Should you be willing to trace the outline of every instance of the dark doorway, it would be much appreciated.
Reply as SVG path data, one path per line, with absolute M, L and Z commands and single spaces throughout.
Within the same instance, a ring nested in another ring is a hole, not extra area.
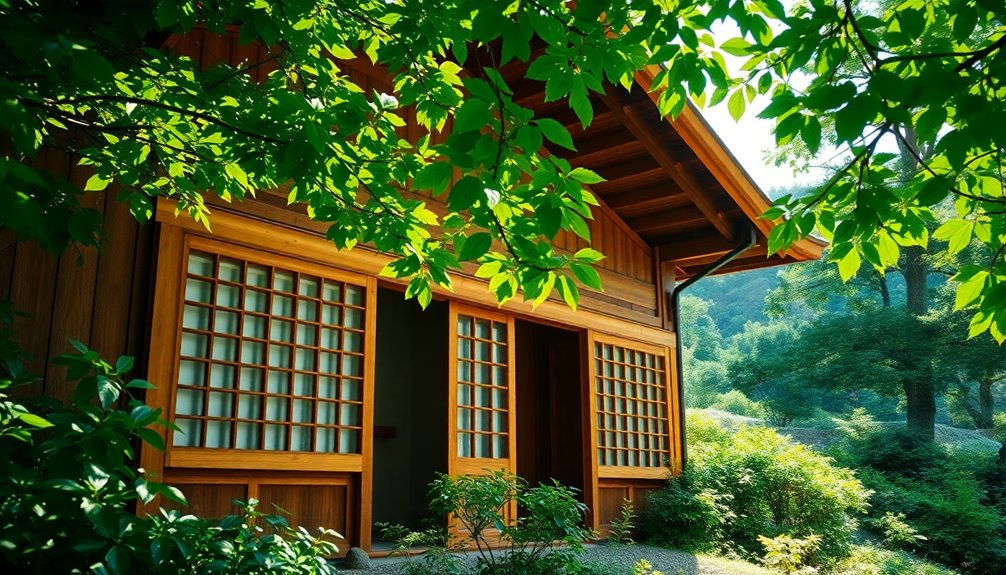
M 432 302 L 425 311 L 413 300 L 406 301 L 401 292 L 382 288 L 378 290 L 376 349 L 373 502 L 373 521 L 400 524 L 415 530 L 423 528 L 423 520 L 429 517 L 427 488 L 437 472 L 446 472 L 447 454 L 446 420 L 447 416 L 448 305 L 443 302 Z M 375 550 L 381 550 L 380 533 L 375 529 L 373 541 Z
M 580 342 L 579 332 L 518 320 L 516 324 L 516 364 L 517 474 L 533 484 L 550 483 L 553 478 L 566 485 L 582 490 L 584 484 Z

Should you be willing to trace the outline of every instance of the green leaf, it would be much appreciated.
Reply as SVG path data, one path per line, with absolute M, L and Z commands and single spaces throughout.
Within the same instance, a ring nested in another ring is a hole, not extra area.
M 486 197 L 482 181 L 472 176 L 465 176 L 454 185 L 448 198 L 448 205 L 451 210 L 456 211 L 467 210 Z
M 453 132 L 479 131 L 489 125 L 492 120 L 492 113 L 488 104 L 484 100 L 472 98 L 465 101 L 455 113 Z
M 577 279 L 586 286 L 599 291 L 603 291 L 602 283 L 598 272 L 591 266 L 575 262 L 571 262 L 570 267 Z
M 550 118 L 541 118 L 534 121 L 544 137 L 555 144 L 570 150 L 575 151 L 574 143 L 571 136 L 564 126 L 559 122 Z
M 966 280 L 960 283 L 956 293 L 954 310 L 959 310 L 965 308 L 979 300 L 989 280 L 989 271 L 981 270 Z
M 492 236 L 488 233 L 484 232 L 480 232 L 471 235 L 466 239 L 462 248 L 458 256 L 461 261 L 469 261 L 477 259 L 487 253 L 492 244 Z
M 568 174 L 569 178 L 581 183 L 589 185 L 603 182 L 606 180 L 596 173 L 589 169 L 581 167 L 577 167 Z
M 16 417 L 22 422 L 33 427 L 40 428 L 48 428 L 53 426 L 53 424 L 44 418 L 35 414 L 29 413 L 19 413 Z
M 576 311 L 579 300 L 579 291 L 574 282 L 564 275 L 559 275 L 557 278 L 557 282 L 556 287 L 564 301 L 572 310 Z
M 848 281 L 857 274 L 861 266 L 861 258 L 859 252 L 855 249 L 851 249 L 842 259 L 838 261 L 838 271 L 843 281 Z
M 111 183 L 112 179 L 104 179 L 98 174 L 93 174 L 87 181 L 84 188 L 84 191 L 103 191 Z
M 751 44 L 742 38 L 737 37 L 726 41 L 719 47 L 724 51 L 734 56 L 739 56 L 741 57 L 746 56 L 750 53 Z
M 592 248 L 582 248 L 573 255 L 573 258 L 577 260 L 589 263 L 595 263 L 601 261 L 605 256 L 600 252 Z
M 742 89 L 738 89 L 732 94 L 728 100 L 728 110 L 731 116 L 735 121 L 739 121 L 746 109 L 746 101 Z
M 964 249 L 970 244 L 974 230 L 974 221 L 959 219 L 954 219 L 946 222 L 937 229 L 933 234 L 934 238 L 948 242 L 948 249 L 951 254 L 956 254 Z
M 452 165 L 447 162 L 433 162 L 423 167 L 417 174 L 413 181 L 413 188 L 421 190 L 426 189 L 432 190 L 437 195 L 443 193 L 447 188 L 450 182 L 453 171 Z

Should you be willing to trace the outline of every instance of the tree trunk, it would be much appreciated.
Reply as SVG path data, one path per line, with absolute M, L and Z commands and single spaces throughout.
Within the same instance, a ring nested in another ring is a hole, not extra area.
M 881 275 L 879 279 L 882 301 L 882 307 L 886 309 L 891 307 L 891 297 L 888 284 L 885 276 Z
M 931 365 L 918 380 L 904 383 L 907 402 L 907 421 L 908 427 L 931 439 L 934 439 L 936 410 L 935 391 Z M 906 246 L 901 251 L 900 270 L 906 282 L 907 300 L 907 309 L 912 315 L 920 316 L 928 313 L 928 264 L 924 258 L 925 248 L 918 246 Z M 916 159 L 917 145 L 917 138 L 913 125 L 903 126 L 905 140 L 898 139 L 902 163 L 901 170 L 906 182 L 919 170 L 919 164 Z M 910 151 L 906 146 L 912 146 Z
M 992 389 L 994 381 L 992 379 L 984 378 L 979 381 L 978 396 L 978 419 L 975 420 L 976 428 L 980 430 L 992 430 L 994 426 L 994 398 Z
M 931 439 L 934 438 L 936 409 L 935 388 L 930 369 L 924 371 L 928 374 L 921 376 L 917 381 L 904 383 L 907 402 L 907 419 L 908 427 Z M 918 316 L 924 315 L 928 310 L 928 265 L 924 257 L 924 249 L 918 246 L 904 247 L 902 253 L 901 271 L 906 283 L 908 313 Z
M 907 402 L 907 424 L 910 429 L 932 440 L 935 435 L 935 419 L 936 413 L 935 390 L 931 378 L 924 381 L 906 382 L 904 386 Z
M 920 316 L 928 313 L 928 287 L 927 283 L 928 273 L 928 265 L 924 258 L 924 249 L 918 246 L 902 247 L 902 259 L 901 272 L 906 282 L 907 300 L 907 309 L 914 315 Z

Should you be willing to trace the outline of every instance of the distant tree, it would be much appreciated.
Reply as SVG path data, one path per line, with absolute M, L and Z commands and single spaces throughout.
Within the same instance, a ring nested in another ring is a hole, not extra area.
M 806 358 L 792 355 L 799 341 L 801 332 L 805 327 L 798 327 L 789 322 L 775 322 L 770 324 L 748 324 L 743 332 L 732 339 L 732 352 L 728 370 L 731 384 L 746 395 L 761 404 L 770 423 L 777 426 L 788 426 L 796 419 L 811 415 L 821 402 L 823 388 L 807 377 L 802 366 Z

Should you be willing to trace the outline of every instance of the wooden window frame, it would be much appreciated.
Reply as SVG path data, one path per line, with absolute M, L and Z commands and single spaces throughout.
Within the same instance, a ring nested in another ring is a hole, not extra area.
M 677 469 L 680 456 L 679 442 L 680 434 L 677 407 L 677 379 L 674 374 L 673 349 L 669 346 L 659 346 L 634 340 L 597 332 L 590 330 L 587 335 L 583 352 L 586 364 L 586 396 L 589 409 L 588 423 L 585 427 L 589 434 L 589 452 L 587 456 L 595 475 L 599 479 L 665 479 Z M 597 377 L 595 350 L 596 344 L 617 346 L 657 356 L 663 358 L 665 412 L 667 416 L 666 427 L 667 450 L 664 454 L 669 462 L 669 466 L 650 467 L 621 465 L 601 465 L 598 458 L 597 391 Z
M 449 462 L 448 471 L 450 475 L 483 475 L 494 469 L 505 469 L 511 472 L 516 471 L 512 462 L 516 461 L 516 413 L 515 335 L 515 320 L 512 314 L 488 310 L 451 301 L 449 313 L 449 359 L 453 361 L 449 367 L 448 420 L 448 444 Z M 458 319 L 463 315 L 505 324 L 507 328 L 507 386 L 508 394 L 507 417 L 507 458 L 462 457 L 458 455 L 458 436 L 459 432 L 457 419 L 458 399 Z
M 172 468 L 271 470 L 365 473 L 369 471 L 372 448 L 374 366 L 376 338 L 376 278 L 302 260 L 291 254 L 272 252 L 196 234 L 186 233 L 171 226 L 164 226 L 158 257 L 158 285 L 151 339 L 151 374 L 160 388 L 150 397 L 154 406 L 163 407 L 168 418 L 174 420 L 176 407 L 175 400 L 178 383 L 184 295 L 189 251 L 199 251 L 356 285 L 364 289 L 365 299 L 361 400 L 359 453 L 325 453 L 298 451 L 275 451 L 260 449 L 209 448 L 172 446 L 172 431 L 164 433 L 166 448 L 162 465 Z

